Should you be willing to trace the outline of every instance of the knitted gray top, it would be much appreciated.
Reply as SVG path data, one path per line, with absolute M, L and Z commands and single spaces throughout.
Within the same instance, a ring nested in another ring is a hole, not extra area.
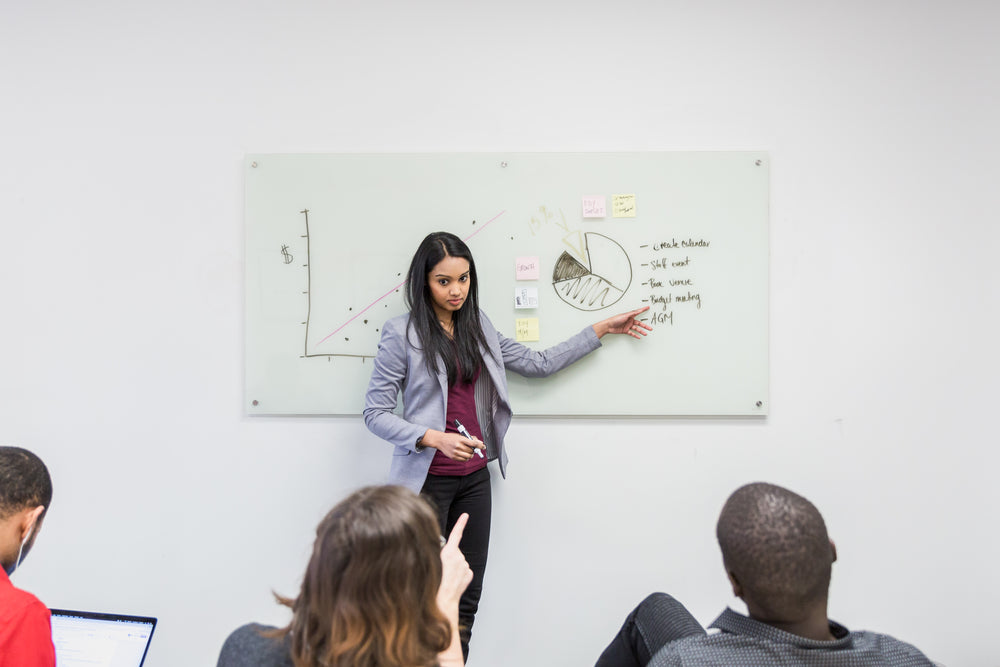
M 260 631 L 274 630 L 274 627 L 251 623 L 234 630 L 225 641 L 216 667 L 294 667 L 290 655 L 290 642 L 287 637 L 283 639 L 273 639 L 261 636 Z

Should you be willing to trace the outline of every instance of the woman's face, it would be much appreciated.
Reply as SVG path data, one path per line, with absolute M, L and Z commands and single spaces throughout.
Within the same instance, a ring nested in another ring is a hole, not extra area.
M 445 322 L 450 322 L 453 313 L 461 309 L 465 302 L 471 282 L 470 267 L 468 260 L 461 258 L 447 256 L 432 268 L 427 277 L 433 307 L 439 319 Z

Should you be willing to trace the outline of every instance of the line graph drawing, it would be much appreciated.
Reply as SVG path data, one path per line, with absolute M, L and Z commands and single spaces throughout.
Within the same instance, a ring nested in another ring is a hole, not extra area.
M 624 248 L 611 238 L 595 232 L 586 232 L 584 236 L 584 251 L 582 261 L 565 251 L 558 258 L 553 269 L 552 284 L 556 293 L 562 301 L 579 310 L 590 311 L 600 310 L 616 303 L 623 297 L 631 284 L 632 274 L 631 262 Z
M 309 219 L 309 209 L 304 209 L 299 212 L 304 216 L 305 224 L 307 283 L 307 310 L 305 322 L 304 349 L 303 358 L 322 357 L 346 357 L 363 359 L 374 359 L 376 351 L 377 338 L 368 336 L 371 340 L 370 353 L 345 352 L 341 350 L 331 349 L 336 341 L 335 336 L 340 333 L 343 337 L 342 343 L 350 343 L 349 328 L 352 324 L 358 325 L 358 319 L 381 303 L 388 313 L 394 314 L 401 309 L 401 304 L 393 304 L 391 310 L 386 300 L 400 292 L 409 280 L 405 278 L 379 296 L 366 303 L 355 312 L 353 307 L 347 307 L 349 316 L 341 320 L 331 330 L 326 323 L 323 328 L 327 333 L 314 344 L 309 341 L 319 336 L 310 336 L 315 325 L 313 296 L 314 288 L 314 262 Z M 475 219 L 470 223 L 476 228 L 472 233 L 464 235 L 463 239 L 466 243 L 505 214 L 504 209 L 482 224 L 477 225 Z M 386 314 L 381 314 L 372 320 L 380 323 L 386 319 Z M 369 288 L 369 285 L 353 285 L 354 290 Z M 397 279 L 403 275 L 404 266 L 400 266 L 400 271 L 396 272 Z M 369 319 L 363 319 L 360 324 L 369 326 Z M 380 331 L 376 326 L 370 333 L 376 334 Z M 331 267 L 324 267 L 328 272 Z M 324 270 L 321 266 L 316 270 Z

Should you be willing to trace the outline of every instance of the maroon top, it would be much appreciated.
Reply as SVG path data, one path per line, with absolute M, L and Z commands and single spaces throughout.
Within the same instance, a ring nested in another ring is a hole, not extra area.
M 447 400 L 446 423 L 445 433 L 459 433 L 454 422 L 457 418 L 471 435 L 482 441 L 482 434 L 476 413 L 475 398 L 475 382 L 479 377 L 481 368 L 477 370 L 471 383 L 464 383 L 460 376 L 449 390 Z M 487 463 L 485 455 L 481 458 L 475 452 L 468 461 L 456 461 L 449 458 L 438 449 L 429 468 L 429 474 L 444 476 L 464 476 L 486 467 Z

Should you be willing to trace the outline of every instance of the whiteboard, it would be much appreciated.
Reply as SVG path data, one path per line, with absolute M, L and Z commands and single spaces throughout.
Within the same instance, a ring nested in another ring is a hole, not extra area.
M 246 405 L 248 414 L 360 414 L 383 322 L 406 311 L 403 296 L 409 260 L 422 238 L 431 231 L 449 231 L 466 240 L 477 263 L 481 307 L 504 336 L 538 337 L 527 346 L 543 350 L 609 315 L 646 305 L 653 332 L 640 342 L 627 336 L 605 336 L 602 348 L 551 378 L 530 380 L 508 373 L 513 410 L 522 415 L 766 415 L 768 410 L 768 262 L 769 162 L 766 152 L 647 152 L 643 153 L 263 154 L 246 156 Z

